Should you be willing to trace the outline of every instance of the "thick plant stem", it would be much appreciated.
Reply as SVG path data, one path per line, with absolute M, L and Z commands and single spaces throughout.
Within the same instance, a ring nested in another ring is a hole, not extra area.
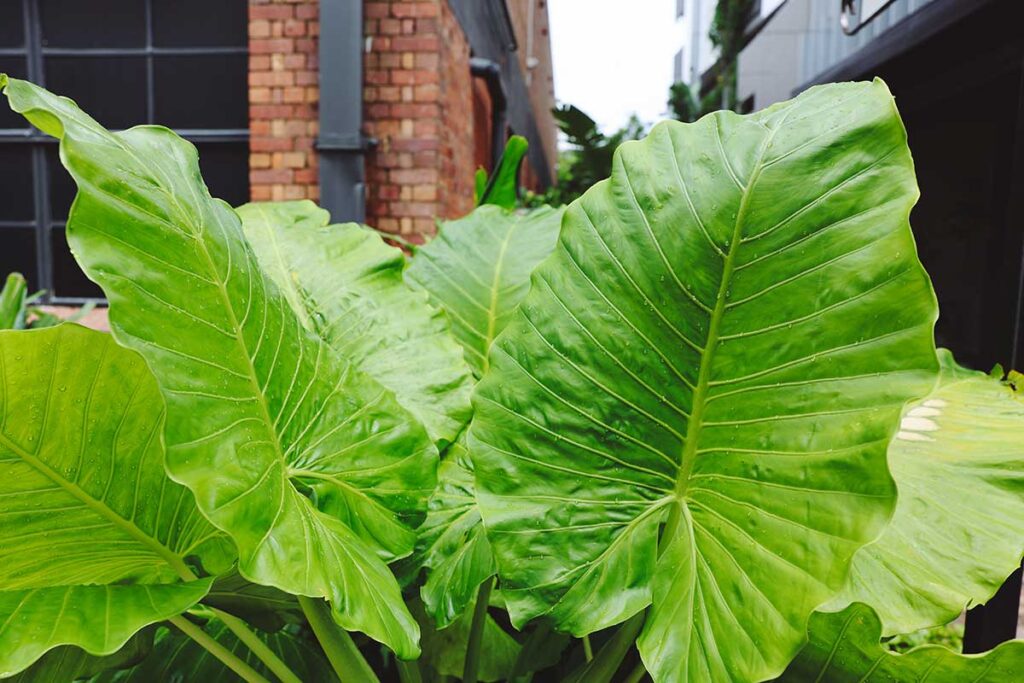
M 248 628 L 244 621 L 232 615 L 215 608 L 209 608 L 240 641 L 245 644 L 260 661 L 276 676 L 284 683 L 302 683 L 300 678 L 271 650 L 267 644 Z
M 401 683 L 422 683 L 422 675 L 417 661 L 407 661 L 399 659 L 396 662 L 398 672 Z
M 248 683 L 269 683 L 268 680 L 214 639 L 201 628 L 180 615 L 168 619 L 171 623 L 215 657 Z
M 346 631 L 337 625 L 331 616 L 329 607 L 325 601 L 304 596 L 298 596 L 299 603 L 312 629 L 334 670 L 342 683 L 379 683 L 379 680 Z
M 463 683 L 477 683 L 481 647 L 488 611 L 490 596 L 494 582 L 494 578 L 489 578 L 481 584 L 478 592 L 468 640 L 462 679 Z
M 622 624 L 618 630 L 605 645 L 601 648 L 592 661 L 586 664 L 575 672 L 569 679 L 572 683 L 610 683 L 613 679 L 627 653 L 633 645 L 643 625 L 645 618 L 645 612 L 640 612 Z

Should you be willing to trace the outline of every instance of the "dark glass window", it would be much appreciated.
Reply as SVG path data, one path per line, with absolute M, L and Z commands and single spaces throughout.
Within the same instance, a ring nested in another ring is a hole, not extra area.
M 153 15 L 153 42 L 158 47 L 246 47 L 248 42 L 247 25 L 247 3 L 234 0 L 151 0 Z M 197 23 L 194 18 L 202 16 L 203 20 Z
M 9 0 L 0 27 L 0 72 L 32 81 L 71 98 L 98 121 L 114 131 L 149 122 L 173 127 L 197 146 L 200 154 L 200 166 L 212 194 L 236 205 L 248 201 L 247 0 Z M 65 224 L 77 188 L 59 162 L 57 142 L 33 130 L 22 117 L 0 107 L 0 277 L 13 270 L 24 273 L 32 288 L 46 290 L 49 302 L 72 303 L 102 297 L 102 292 L 83 275 L 66 243 Z
M 1 220 L 5 221 L 30 222 L 34 220 L 35 212 L 33 193 L 33 181 L 31 172 L 25 172 L 31 168 L 31 147 L 25 143 L 0 146 L 0 202 Z
M 248 161 L 248 154 L 238 154 L 237 145 L 232 143 L 210 142 L 199 142 L 197 146 L 201 172 L 212 196 L 220 198 L 234 206 L 249 202 Z
M 36 236 L 37 232 L 33 226 L 25 227 L 12 227 L 0 225 L 0 270 L 5 274 L 16 271 L 21 273 L 27 278 L 29 291 L 36 291 L 40 284 L 37 272 L 35 255 L 36 249 Z
M 52 56 L 44 58 L 44 75 L 47 88 L 54 92 L 71 98 L 85 111 L 104 126 L 113 129 L 125 128 L 147 121 L 146 76 L 146 57 L 134 57 Z
M 6 73 L 10 76 L 23 79 L 27 77 L 27 71 L 26 60 L 24 56 L 14 56 L 2 55 L 0 59 L 0 73 Z M 29 127 L 24 117 L 14 113 L 6 103 L 0 103 L 0 129 L 25 129 Z
M 246 54 L 190 56 L 157 56 L 154 62 L 155 122 L 174 128 L 192 129 L 205 128 L 238 129 L 248 127 L 247 58 Z
M 98 286 L 87 278 L 78 266 L 72 255 L 66 240 L 65 229 L 54 226 L 50 232 L 50 248 L 53 260 L 53 287 L 56 292 L 75 292 L 75 296 L 99 298 L 103 298 L 103 292 Z
M 143 48 L 146 44 L 146 0 L 38 0 L 42 46 L 54 48 Z
M 4 7 L 4 19 L 0 24 L 0 48 L 14 48 L 23 46 L 24 42 L 24 23 L 23 8 L 20 1 L 6 3 Z

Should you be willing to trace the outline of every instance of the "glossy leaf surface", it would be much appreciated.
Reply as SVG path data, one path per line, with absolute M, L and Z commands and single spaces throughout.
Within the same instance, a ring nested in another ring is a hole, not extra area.
M 423 422 L 434 441 L 453 441 L 470 417 L 471 373 L 442 313 L 428 303 L 424 292 L 411 292 L 402 279 L 406 260 L 399 249 L 386 245 L 379 235 L 356 224 L 329 225 L 329 213 L 308 201 L 245 204 L 238 209 L 245 233 L 263 268 L 277 284 L 306 328 L 320 336 L 338 353 L 395 393 L 399 402 Z
M 136 634 L 124 646 L 111 655 L 101 656 L 91 655 L 79 648 L 72 646 L 61 646 L 49 651 L 29 668 L 12 677 L 3 680 L 9 683 L 61 683 L 89 678 L 109 669 L 129 667 L 143 658 L 150 652 L 153 645 L 153 632 L 157 627 L 151 627 Z
M 947 351 L 942 353 L 943 367 L 939 387 L 907 412 L 889 449 L 889 464 L 900 494 L 893 518 L 879 539 L 856 553 L 846 589 L 832 601 L 832 609 L 857 601 L 871 605 L 883 623 L 883 635 L 905 633 L 951 621 L 965 608 L 986 602 L 1020 563 L 1024 540 L 1024 395 L 998 379 L 959 368 Z
M 904 654 L 893 653 L 880 643 L 882 631 L 878 616 L 864 604 L 856 603 L 837 613 L 815 613 L 810 621 L 809 642 L 779 679 L 779 683 L 804 683 L 808 681 L 826 681 L 830 683 L 969 683 L 1007 683 L 1018 680 L 1024 668 L 1024 641 L 1009 641 L 982 655 L 960 655 L 940 646 L 929 645 L 916 648 Z
M 568 208 L 554 255 L 535 271 L 533 288 L 491 350 L 491 367 L 473 396 L 476 412 L 470 438 L 480 504 L 514 624 L 547 614 L 564 630 L 581 635 L 621 622 L 653 601 L 639 643 L 642 658 L 656 681 L 760 680 L 780 673 L 802 644 L 811 610 L 841 589 L 852 554 L 878 534 L 890 515 L 895 491 L 886 466 L 886 447 L 905 403 L 930 391 L 937 367 L 932 336 L 937 304 L 917 256 L 907 217 L 918 195 L 903 127 L 885 85 L 879 82 L 823 86 L 752 116 L 718 113 L 693 124 L 661 123 L 644 141 L 620 147 L 612 175 Z
M 238 216 L 224 203 L 211 198 L 200 176 L 196 149 L 166 128 L 145 126 L 114 134 L 105 130 L 70 101 L 23 81 L 11 80 L 5 91 L 13 107 L 45 132 L 61 138 L 61 160 L 80 187 L 66 228 L 71 248 L 88 276 L 102 287 L 110 303 L 110 327 L 120 342 L 141 352 L 156 376 L 167 407 L 167 464 L 172 476 L 192 489 L 205 516 L 231 536 L 238 548 L 240 572 L 251 580 L 297 594 L 328 597 L 343 628 L 363 631 L 408 658 L 417 654 L 417 626 L 401 601 L 398 585 L 382 560 L 410 553 L 415 536 L 404 523 L 417 523 L 434 484 L 437 454 L 425 431 L 382 386 L 338 357 L 322 340 L 306 330 L 277 286 L 263 273 L 243 234 Z
M 209 588 L 210 580 L 197 580 L 186 559 L 201 556 L 207 569 L 221 570 L 232 560 L 228 541 L 201 516 L 189 490 L 169 480 L 164 471 L 162 441 L 163 409 L 157 386 L 138 354 L 119 347 L 109 335 L 67 324 L 42 330 L 0 332 L 0 588 L 0 675 L 17 672 L 55 646 L 71 644 L 97 655 L 114 653 L 141 627 L 183 612 L 200 600 Z
M 496 206 L 481 206 L 464 218 L 443 223 L 436 238 L 419 248 L 407 271 L 408 280 L 427 291 L 433 301 L 448 314 L 456 337 L 465 349 L 466 360 L 478 375 L 487 369 L 487 352 L 493 340 L 508 322 L 513 312 L 530 288 L 530 273 L 553 249 L 558 236 L 563 209 L 544 208 L 524 213 L 513 213 Z
M 110 655 L 122 648 L 136 632 L 149 625 L 179 615 L 203 599 L 212 579 L 202 579 L 188 582 L 147 585 L 72 585 L 0 592 L 0 677 L 15 673 L 27 667 L 49 651 L 62 646 L 73 645 L 92 655 Z

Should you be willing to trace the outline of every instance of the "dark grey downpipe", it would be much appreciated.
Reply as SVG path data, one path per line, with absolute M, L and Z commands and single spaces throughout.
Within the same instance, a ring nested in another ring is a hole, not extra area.
M 368 143 L 362 132 L 363 83 L 363 2 L 350 0 L 326 0 L 320 3 L 319 78 L 320 87 L 318 152 L 319 162 L 320 202 L 336 222 L 365 221 L 365 169 L 364 158 Z
M 507 114 L 508 102 L 504 86 L 501 77 L 501 68 L 495 60 L 473 57 L 470 61 L 471 74 L 475 77 L 483 78 L 487 84 L 492 104 L 492 167 L 496 166 L 504 151 L 506 140 Z

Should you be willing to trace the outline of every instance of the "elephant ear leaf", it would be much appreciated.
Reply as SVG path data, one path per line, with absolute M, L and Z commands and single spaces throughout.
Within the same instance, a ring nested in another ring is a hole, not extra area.
M 112 655 L 144 626 L 179 614 L 203 599 L 212 580 L 196 578 L 189 558 L 200 557 L 207 568 L 223 569 L 232 560 L 228 540 L 201 517 L 190 490 L 169 480 L 164 472 L 162 443 L 163 409 L 156 383 L 138 354 L 118 346 L 110 336 L 68 324 L 36 331 L 0 332 L 0 587 L 0 677 L 25 669 L 49 650 L 68 645 L 93 655 Z
M 938 306 L 917 255 L 907 216 L 918 195 L 904 129 L 884 83 L 822 86 L 750 117 L 721 111 L 692 124 L 660 123 L 644 141 L 625 143 L 616 153 L 612 175 L 568 207 L 554 254 L 534 272 L 532 289 L 491 349 L 489 371 L 477 387 L 469 442 L 483 518 L 514 625 L 548 614 L 561 629 L 579 636 L 619 623 L 652 603 L 638 643 L 643 661 L 656 681 L 760 680 L 779 674 L 800 648 L 812 610 L 841 590 L 853 554 L 882 531 L 896 494 L 886 464 L 886 449 L 905 403 L 928 393 L 938 369 L 932 333 Z
M 392 393 L 336 355 L 326 343 L 305 328 L 278 287 L 261 270 L 234 211 L 226 203 L 212 199 L 200 176 L 196 148 L 164 127 L 144 126 L 117 133 L 108 132 L 70 101 L 24 81 L 10 79 L 5 91 L 13 108 L 45 132 L 60 138 L 61 159 L 79 187 L 67 226 L 70 247 L 87 275 L 101 286 L 109 301 L 111 330 L 120 342 L 142 354 L 156 377 L 167 408 L 167 467 L 173 478 L 191 488 L 204 515 L 233 538 L 239 554 L 239 572 L 250 580 L 295 594 L 329 599 L 341 627 L 364 632 L 406 658 L 417 655 L 418 627 L 401 600 L 399 586 L 384 562 L 411 552 L 416 535 L 406 525 L 419 523 L 435 480 L 437 452 L 422 426 L 399 405 Z
M 870 681 L 884 681 L 888 683 L 916 683 L 926 680 L 930 683 L 1002 683 L 1019 680 L 1024 667 L 1024 641 L 1009 641 L 982 655 L 961 655 L 943 647 L 934 645 L 920 646 L 901 655 L 890 651 L 880 641 L 882 629 L 878 615 L 869 607 L 861 603 L 855 603 L 839 613 L 815 613 L 809 623 L 809 641 L 777 682 L 782 683 L 803 683 L 807 681 L 827 681 L 831 683 L 860 683 Z
M 932 393 L 909 408 L 889 448 L 889 464 L 900 494 L 892 520 L 878 539 L 855 554 L 846 588 L 827 608 L 833 611 L 855 601 L 871 605 L 881 620 L 883 636 L 905 633 L 951 621 L 967 606 L 983 604 L 996 592 L 1007 576 L 1019 567 L 1024 545 L 1024 498 L 1021 484 L 1024 473 L 1024 388 L 1014 388 L 1012 383 L 957 367 L 949 353 L 943 350 L 940 382 Z
M 51 683 L 89 679 L 107 670 L 127 668 L 142 660 L 152 650 L 154 634 L 158 627 L 152 626 L 137 633 L 123 646 L 113 654 L 104 656 L 91 655 L 78 647 L 70 646 L 61 646 L 49 651 L 29 668 L 12 677 L 4 679 L 5 683 Z
M 417 251 L 406 273 L 412 284 L 427 291 L 432 301 L 446 312 L 452 323 L 454 334 L 465 350 L 465 358 L 478 376 L 487 369 L 487 356 L 491 343 L 508 322 L 513 312 L 530 289 L 530 275 L 539 263 L 551 253 L 558 236 L 563 209 L 543 208 L 524 213 L 507 211 L 498 206 L 480 206 L 464 218 L 443 223 L 437 237 Z
M 470 417 L 471 373 L 442 313 L 427 303 L 424 292 L 411 292 L 402 279 L 406 260 L 399 249 L 386 245 L 379 235 L 357 224 L 328 225 L 329 215 L 310 201 L 247 204 L 237 209 L 246 236 L 266 272 L 280 288 L 305 326 L 326 341 L 335 351 L 395 393 L 399 402 L 421 421 L 435 441 L 452 442 Z

